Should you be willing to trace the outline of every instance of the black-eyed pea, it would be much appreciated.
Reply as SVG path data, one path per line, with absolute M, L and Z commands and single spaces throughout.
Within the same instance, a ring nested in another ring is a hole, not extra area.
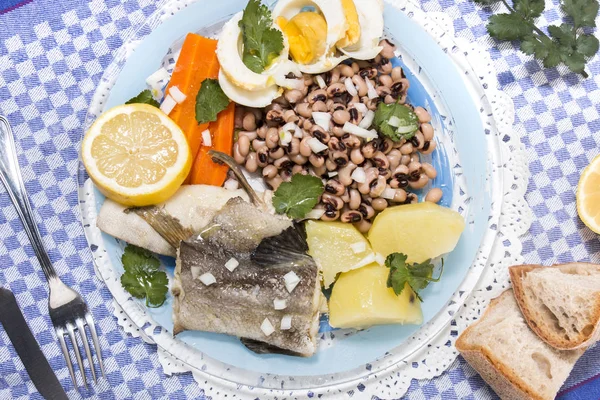
M 338 219 L 340 215 L 340 212 L 329 204 L 325 204 L 325 212 L 321 218 L 322 221 L 334 221 Z
M 415 107 L 414 111 L 418 118 L 420 123 L 427 123 L 431 121 L 431 117 L 428 111 L 424 109 L 425 108 L 418 106 L 420 107 Z
M 408 142 L 407 142 L 400 147 L 400 152 L 404 155 L 410 155 L 414 150 L 412 143 Z
M 431 179 L 435 179 L 437 176 L 437 172 L 435 168 L 429 163 L 423 163 L 422 165 L 422 169 L 425 174 Z
M 360 208 L 362 199 L 359 191 L 355 189 L 350 189 L 349 192 L 349 200 L 348 204 L 349 208 L 353 210 L 357 210 Z
M 442 190 L 439 188 L 432 188 L 427 194 L 425 198 L 425 201 L 434 203 L 438 203 L 441 201 L 443 194 Z
M 276 191 L 283 181 L 281 177 L 279 175 L 275 175 L 273 178 L 269 178 L 265 179 L 266 184 L 272 189 L 270 190 Z
M 291 89 L 293 90 L 286 90 L 285 94 L 284 95 L 285 99 L 291 104 L 295 104 L 301 101 L 304 97 L 304 95 L 301 90 L 295 89 Z
M 382 198 L 374 198 L 371 203 L 371 208 L 372 206 L 374 210 L 379 212 L 384 210 L 388 207 L 388 203 L 386 199 Z
M 285 155 L 280 158 L 276 159 L 273 163 L 274 166 L 281 170 L 285 170 L 289 169 L 293 166 L 293 162 L 290 160 L 289 156 Z
M 325 161 L 324 157 L 313 153 L 309 156 L 309 161 L 313 167 L 318 168 L 323 167 L 324 170 L 326 170 L 325 165 L 324 167 Z M 323 175 L 321 174 L 320 174 L 318 175 Z
M 421 174 L 418 179 L 419 180 L 413 181 L 409 181 L 409 186 L 413 189 L 421 189 L 425 187 L 429 181 L 429 179 L 426 174 Z
M 412 158 L 409 154 L 403 154 L 400 161 L 401 165 L 405 165 L 406 166 L 411 162 Z
M 236 142 L 233 147 L 233 157 L 237 164 L 242 165 L 244 165 L 246 161 L 246 157 L 241 154 L 240 153 L 239 148 L 239 144 Z
M 248 172 L 252 173 L 257 171 L 258 167 L 258 158 L 256 153 L 254 152 L 250 152 L 246 158 L 246 160 L 245 167 Z
M 373 198 L 377 198 L 381 196 L 385 190 L 387 186 L 387 181 L 385 177 L 380 175 L 377 179 L 376 183 L 374 186 L 372 185 L 369 195 Z
M 373 207 L 368 204 L 364 203 L 360 203 L 359 208 L 358 208 L 361 213 L 362 214 L 364 219 L 368 219 L 372 218 L 375 214 L 375 211 Z
M 390 42 L 386 39 L 382 39 L 379 44 L 382 48 L 380 55 L 388 59 L 395 57 L 395 54 L 396 46 Z
M 405 202 L 407 198 L 407 194 L 405 190 L 401 189 L 396 189 L 394 195 L 394 197 L 390 200 L 396 203 L 403 203 Z
M 349 77 L 351 78 L 355 73 L 352 67 L 348 65 L 344 64 L 343 64 L 339 66 L 339 67 L 341 75 L 345 77 Z
M 273 149 L 279 146 L 279 136 L 278 129 L 274 127 L 272 127 L 268 129 L 265 140 L 266 144 L 269 149 Z
M 278 168 L 273 165 L 267 165 L 267 166 L 263 168 L 262 173 L 264 178 L 269 179 L 274 178 L 278 173 Z
M 350 154 L 351 161 L 355 164 L 359 165 L 363 163 L 365 159 L 360 148 L 353 148 Z
M 396 82 L 405 77 L 402 68 L 398 66 L 393 68 L 391 73 L 391 77 L 394 82 Z
M 347 210 L 341 214 L 340 220 L 343 222 L 348 223 L 357 223 L 361 221 L 362 219 L 362 215 L 359 211 L 355 210 Z
M 436 149 L 437 145 L 438 144 L 434 141 L 426 141 L 421 151 L 422 154 L 431 154 Z
M 364 79 L 359 75 L 354 75 L 352 78 L 352 82 L 355 84 L 358 91 L 358 96 L 362 97 L 366 96 L 368 92 L 368 88 L 366 83 Z
M 346 191 L 346 187 L 337 180 L 335 179 L 330 179 L 325 185 L 325 192 L 338 196 L 342 196 L 345 192 Z
M 321 202 L 325 204 L 325 205 L 329 204 L 337 210 L 341 210 L 344 206 L 344 201 L 338 196 L 327 193 L 324 193 L 321 197 Z
M 238 139 L 237 146 L 238 144 L 238 150 L 241 156 L 245 157 L 249 154 L 250 150 L 250 141 L 248 137 L 244 135 L 240 135 Z
M 255 151 L 259 151 L 262 148 L 266 147 L 266 143 L 264 139 L 261 139 L 257 138 L 252 141 L 252 147 Z
M 269 163 L 270 158 L 269 153 L 269 149 L 265 146 L 258 150 L 256 150 L 258 166 L 262 168 L 266 167 Z
M 256 122 L 256 118 L 254 114 L 250 112 L 248 112 L 243 116 L 242 126 L 245 131 L 252 131 L 256 130 L 257 126 Z
M 434 130 L 433 126 L 429 123 L 424 123 L 426 124 L 421 124 L 420 129 L 423 135 L 425 141 L 429 141 L 433 140 L 434 136 Z
M 372 224 L 370 221 L 363 219 L 363 220 L 353 225 L 360 231 L 358 232 L 360 232 L 364 234 L 368 233 L 372 226 Z
M 279 146 L 275 148 L 269 150 L 269 155 L 272 159 L 276 160 L 281 158 L 285 155 L 285 151 L 283 147 Z
M 389 167 L 392 171 L 396 169 L 400 164 L 400 162 L 402 155 L 400 151 L 396 149 L 392 149 L 387 155 L 387 156 L 389 163 Z
M 366 195 L 371 193 L 372 187 L 371 187 L 373 183 L 378 184 L 379 173 L 376 168 L 367 168 L 365 172 L 366 177 L 364 182 L 358 184 L 358 189 L 361 194 Z
M 307 103 L 301 103 L 296 105 L 296 112 L 301 116 L 305 118 L 310 118 L 312 114 L 312 112 L 311 105 Z
M 325 166 L 328 172 L 336 171 L 338 168 L 337 164 L 331 159 L 329 158 L 328 157 L 325 161 Z
M 290 109 L 285 111 L 283 117 L 286 123 L 296 123 L 299 121 L 299 117 L 298 116 L 294 110 Z
M 341 183 L 345 186 L 350 186 L 353 182 L 353 178 L 352 180 L 351 176 L 353 172 L 357 167 L 357 165 L 352 162 L 349 162 L 346 166 L 338 170 L 338 178 Z
M 308 143 L 311 138 L 312 137 L 306 137 L 301 140 L 300 145 L 300 154 L 305 157 L 309 157 L 313 154 L 311 148 L 308 144 Z
M 294 162 L 295 164 L 303 166 L 304 165 L 308 162 L 308 157 L 306 157 L 301 154 L 296 154 L 298 155 L 294 155 L 290 156 L 290 160 Z
M 347 122 L 349 122 L 351 118 L 350 113 L 346 110 L 338 110 L 334 112 L 332 117 L 334 122 L 339 125 L 343 125 Z
M 379 83 L 379 84 L 387 88 L 389 88 L 392 86 L 393 82 L 393 78 L 389 75 L 381 75 L 378 77 Z

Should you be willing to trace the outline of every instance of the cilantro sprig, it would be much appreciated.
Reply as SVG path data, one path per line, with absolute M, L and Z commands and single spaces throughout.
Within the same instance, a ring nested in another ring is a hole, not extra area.
M 243 36 L 243 61 L 246 66 L 254 72 L 259 73 L 263 72 L 280 53 L 284 47 L 283 35 L 281 31 L 273 27 L 273 22 L 270 11 L 266 5 L 262 5 L 260 0 L 250 0 L 243 13 L 243 17 L 239 23 Z
M 150 90 L 146 89 L 141 92 L 136 96 L 126 102 L 125 104 L 148 104 L 157 108 L 161 107 L 160 106 L 159 102 L 155 100 Z
M 314 176 L 298 174 L 294 174 L 290 182 L 285 182 L 281 184 L 275 192 L 273 198 L 273 204 L 277 213 L 282 214 L 286 214 L 293 219 L 301 219 L 305 217 L 307 213 L 311 211 L 318 202 L 319 198 L 324 193 L 324 186 L 322 180 Z
M 513 0 L 512 6 L 505 0 L 500 0 L 509 12 L 491 16 L 487 28 L 490 35 L 498 40 L 520 40 L 520 50 L 527 55 L 532 55 L 543 62 L 544 67 L 551 68 L 563 63 L 573 72 L 578 73 L 587 78 L 585 67 L 587 59 L 595 55 L 599 48 L 599 40 L 593 35 L 584 32 L 584 28 L 592 28 L 596 26 L 595 21 L 599 8 L 598 0 L 562 0 L 561 8 L 571 22 L 559 25 L 552 25 L 548 27 L 548 35 L 535 25 L 535 19 L 541 16 L 545 8 L 545 0 Z M 491 5 L 499 0 L 473 0 L 481 5 Z
M 217 120 L 217 115 L 229 105 L 230 101 L 221 88 L 217 79 L 207 79 L 202 82 L 201 87 L 197 94 L 195 111 L 196 113 L 196 119 L 199 124 L 202 124 L 215 121 Z
M 442 262 L 442 268 L 437 278 L 432 278 L 434 266 L 429 259 L 421 263 L 414 263 L 411 265 L 406 262 L 407 255 L 400 253 L 392 253 L 387 258 L 385 262 L 386 267 L 390 268 L 390 271 L 387 282 L 387 287 L 393 289 L 396 295 L 400 295 L 403 291 L 407 283 L 420 301 L 423 302 L 418 292 L 426 288 L 430 282 L 438 282 L 441 278 L 443 271 L 443 259 Z
M 374 123 L 379 133 L 395 141 L 412 138 L 419 127 L 419 121 L 417 115 L 409 108 L 401 104 L 391 103 L 393 104 L 386 104 L 382 102 L 378 105 L 374 119 Z
M 165 271 L 159 271 L 160 264 L 158 259 L 147 250 L 132 245 L 128 245 L 125 249 L 124 253 L 121 258 L 125 271 L 121 278 L 121 284 L 133 297 L 146 299 L 146 306 L 154 308 L 159 307 L 165 302 L 168 289 L 168 279 Z

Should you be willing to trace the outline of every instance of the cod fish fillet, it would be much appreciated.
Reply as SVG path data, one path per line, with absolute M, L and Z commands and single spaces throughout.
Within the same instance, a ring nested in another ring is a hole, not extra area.
M 140 209 L 129 209 L 109 199 L 106 199 L 99 213 L 97 220 L 97 227 L 104 232 L 132 244 L 162 255 L 176 256 L 176 246 L 156 231 L 165 220 L 189 232 L 181 238 L 186 239 L 193 233 L 197 233 L 210 222 L 216 213 L 232 198 L 238 197 L 247 200 L 249 196 L 243 189 L 232 191 L 219 187 L 204 185 L 187 185 L 181 187 L 171 199 L 159 205 Z M 151 225 L 148 221 L 156 224 Z
M 202 234 L 182 242 L 179 249 L 172 291 L 175 299 L 173 309 L 174 335 L 188 329 L 228 334 L 239 337 L 248 348 L 259 353 L 281 353 L 308 357 L 316 352 L 320 309 L 323 298 L 318 277 L 318 268 L 312 258 L 306 254 L 308 248 L 303 231 L 286 218 L 269 214 L 236 197 L 229 201 L 216 215 Z M 287 290 L 284 275 L 293 272 L 301 279 L 291 293 Z M 209 272 L 217 281 L 207 287 L 199 278 Z M 281 330 L 281 322 L 284 317 L 291 318 L 291 330 Z M 233 257 L 240 263 L 232 272 L 224 266 Z M 260 328 L 267 319 L 275 331 L 268 335 Z M 274 310 L 275 299 L 286 300 L 286 309 Z

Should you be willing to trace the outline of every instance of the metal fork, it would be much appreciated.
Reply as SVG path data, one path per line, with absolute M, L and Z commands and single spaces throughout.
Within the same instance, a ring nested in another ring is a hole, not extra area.
M 94 321 L 86 303 L 78 293 L 64 284 L 57 275 L 45 250 L 35 221 L 19 167 L 12 131 L 8 121 L 5 117 L 0 116 L 0 179 L 3 183 L 13 203 L 26 231 L 49 285 L 49 313 L 61 346 L 62 351 L 74 385 L 78 387 L 68 349 L 64 335 L 69 336 L 86 389 L 87 381 L 77 339 L 76 332 L 78 332 L 88 360 L 94 382 L 98 382 L 86 330 L 86 326 L 90 331 L 102 376 L 105 376 L 101 352 Z

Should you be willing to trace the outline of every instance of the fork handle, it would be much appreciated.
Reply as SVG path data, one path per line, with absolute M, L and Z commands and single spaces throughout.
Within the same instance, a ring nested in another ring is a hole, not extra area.
M 0 115 L 0 179 L 3 183 L 13 203 L 20 218 L 44 273 L 48 280 L 57 276 L 48 255 L 43 246 L 43 243 L 32 211 L 19 166 L 15 145 L 11 128 L 8 120 L 4 117 Z

